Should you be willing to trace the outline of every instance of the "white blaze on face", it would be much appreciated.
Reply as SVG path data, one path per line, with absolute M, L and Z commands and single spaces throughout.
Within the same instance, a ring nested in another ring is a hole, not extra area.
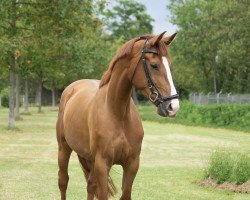
M 170 91 L 171 89 L 170 94 L 171 96 L 177 94 L 176 88 L 175 88 L 172 77 L 170 69 L 169 63 L 166 57 L 162 57 L 164 66 L 165 66 L 166 71 L 167 75 L 167 78 L 170 85 Z M 172 108 L 172 112 L 175 114 L 179 109 L 179 101 L 178 99 L 174 99 L 170 101 Z
M 176 89 L 173 82 L 171 73 L 169 63 L 166 57 L 162 57 L 164 66 L 165 66 L 166 71 L 167 75 L 168 83 L 169 81 L 171 91 L 170 95 L 174 95 L 177 94 Z

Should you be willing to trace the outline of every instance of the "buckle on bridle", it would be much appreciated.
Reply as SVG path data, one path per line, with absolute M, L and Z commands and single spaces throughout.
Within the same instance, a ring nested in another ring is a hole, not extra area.
M 150 101 L 154 103 L 155 101 L 156 103 L 156 99 L 157 100 L 159 95 L 158 92 L 154 91 L 150 93 L 149 96 Z M 155 93 L 156 97 L 154 99 L 151 97 L 153 93 L 154 95 Z

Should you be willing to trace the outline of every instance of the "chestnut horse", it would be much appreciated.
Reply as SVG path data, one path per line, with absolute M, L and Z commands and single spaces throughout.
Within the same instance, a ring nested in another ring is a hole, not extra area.
M 59 172 L 58 173 L 59 178 L 58 182 L 62 200 L 66 200 L 66 191 L 69 179 L 68 172 L 68 163 L 72 150 L 76 152 L 83 170 L 87 183 L 87 200 L 93 200 L 95 197 L 100 200 L 108 200 L 109 196 L 114 194 L 116 190 L 109 174 L 112 165 L 117 164 L 123 166 L 122 193 L 120 200 L 131 200 L 132 185 L 138 170 L 141 150 L 141 145 L 144 133 L 140 117 L 131 98 L 131 94 L 132 86 L 139 90 L 153 103 L 157 106 L 159 115 L 167 117 L 174 117 L 179 109 L 178 95 L 173 83 L 169 66 L 170 61 L 168 47 L 176 35 L 174 34 L 168 37 L 163 37 L 165 32 L 159 35 L 148 35 L 135 38 L 125 43 L 112 60 L 107 70 L 102 77 L 101 81 L 95 80 L 80 80 L 73 83 L 66 88 L 63 93 L 61 98 L 57 123 L 58 157 Z

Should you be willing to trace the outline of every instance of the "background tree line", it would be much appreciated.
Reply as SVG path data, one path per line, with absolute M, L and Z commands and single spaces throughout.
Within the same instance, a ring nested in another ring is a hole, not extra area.
M 62 90 L 73 81 L 84 78 L 99 78 L 107 67 L 110 60 L 120 46 L 126 41 L 136 36 L 151 33 L 153 29 L 152 24 L 153 20 L 147 13 L 144 5 L 133 0 L 117 0 L 112 5 L 103 0 L 0 0 L 0 91 L 8 91 L 9 107 L 9 127 L 13 129 L 15 120 L 19 117 L 20 93 L 24 94 L 24 112 L 29 114 L 29 95 L 35 95 L 38 111 L 41 112 L 42 87 L 51 90 L 53 107 L 56 103 L 55 93 Z M 170 9 L 172 23 L 178 26 L 178 34 L 170 49 L 172 53 L 173 74 L 176 87 L 184 94 L 191 91 L 206 92 L 219 92 L 250 93 L 250 63 L 249 59 L 250 33 L 250 12 L 248 0 L 171 0 L 166 9 Z
M 212 92 L 216 93 L 221 92 L 246 93 L 250 93 L 250 6 L 250 1 L 246 0 L 171 0 L 168 6 L 172 14 L 171 21 L 178 26 L 178 36 L 173 44 L 172 50 L 173 62 L 174 77 L 179 89 L 186 91 L 203 92 Z
M 20 92 L 24 94 L 24 112 L 29 114 L 29 97 L 31 93 L 36 95 L 36 103 L 38 108 L 38 112 L 41 112 L 42 87 L 51 90 L 52 96 L 52 106 L 56 105 L 55 90 L 61 90 L 73 81 L 84 78 L 99 78 L 107 67 L 110 60 L 122 43 L 138 35 L 152 32 L 152 18 L 146 14 L 145 6 L 136 2 L 127 0 L 119 0 L 112 6 L 108 5 L 106 1 L 101 0 L 15 0 L 2 0 L 0 3 L 0 47 L 0 91 L 4 89 L 8 88 L 9 128 L 14 128 L 15 120 L 19 118 Z M 128 34 L 123 34 L 125 29 Z

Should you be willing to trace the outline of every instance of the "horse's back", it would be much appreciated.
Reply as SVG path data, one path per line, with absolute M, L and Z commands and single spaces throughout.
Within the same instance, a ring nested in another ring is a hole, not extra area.
M 75 94 L 80 91 L 82 91 L 86 94 L 96 92 L 98 89 L 100 80 L 83 79 L 81 80 L 79 80 L 72 83 L 68 86 L 65 89 L 62 94 L 62 99 L 69 95 L 73 96 L 72 95 L 71 93 Z

